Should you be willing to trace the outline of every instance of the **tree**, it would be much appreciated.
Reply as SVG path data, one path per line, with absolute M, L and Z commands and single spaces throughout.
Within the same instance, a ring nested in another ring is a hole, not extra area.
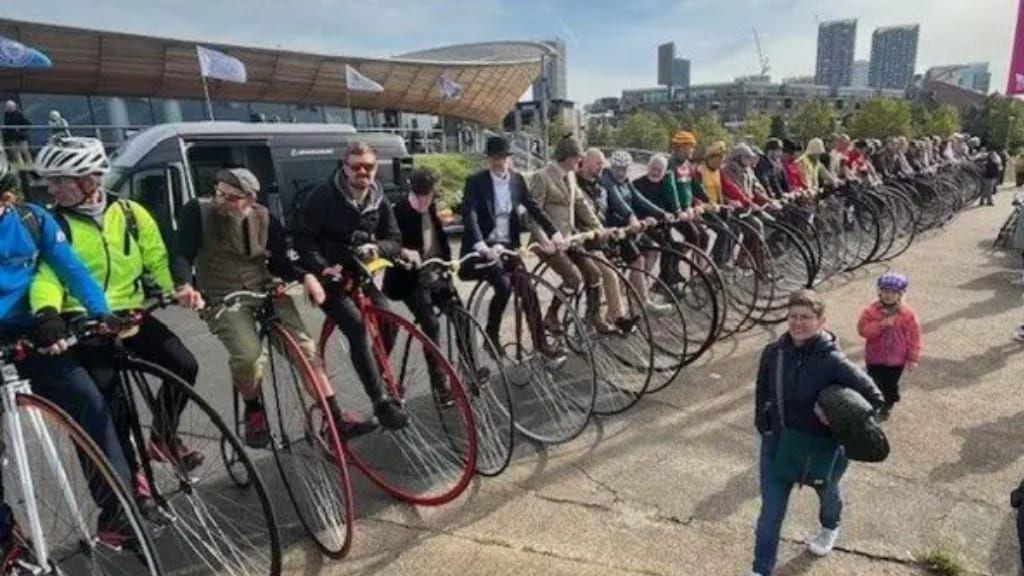
M 697 141 L 697 145 L 696 149 L 698 156 L 702 154 L 703 150 L 710 144 L 717 141 L 723 141 L 728 145 L 731 141 L 731 135 L 713 114 L 705 114 L 695 119 L 690 130 L 695 134 Z
M 640 111 L 628 115 L 622 122 L 617 132 L 616 143 L 622 147 L 656 151 L 665 150 L 667 141 L 665 125 L 657 115 L 644 111 Z
M 771 117 L 770 136 L 774 138 L 783 139 L 788 137 L 788 129 L 786 121 L 784 117 L 780 115 L 775 115 Z
M 959 111 L 954 107 L 947 105 L 942 105 L 933 108 L 925 107 L 919 107 L 915 109 L 914 120 L 916 133 L 921 136 L 939 135 L 946 138 L 960 129 L 961 123 Z
M 1001 148 L 1008 146 L 1008 150 L 1016 150 L 1024 146 L 1024 102 L 1011 98 L 995 95 L 989 97 L 982 106 L 969 109 L 965 112 L 963 119 L 964 130 L 973 136 L 977 136 L 991 145 Z
M 742 130 L 743 137 L 749 142 L 759 147 L 764 146 L 765 143 L 772 134 L 773 118 L 763 114 L 755 113 L 747 116 L 744 122 Z
M 596 119 L 591 122 L 586 132 L 586 140 L 587 146 L 608 147 L 615 145 L 616 135 L 616 131 L 606 119 Z
M 851 135 L 855 138 L 885 138 L 891 136 L 913 136 L 912 110 L 910 105 L 907 101 L 882 98 L 874 98 L 863 103 L 859 109 L 850 120 L 847 127 Z
M 549 145 L 553 149 L 561 139 L 571 132 L 564 122 L 563 118 L 559 115 L 553 119 L 548 124 L 548 139 Z
M 825 138 L 831 135 L 836 129 L 836 120 L 834 110 L 828 102 L 820 100 L 811 100 L 801 104 L 789 122 L 789 133 L 804 143 L 814 137 Z

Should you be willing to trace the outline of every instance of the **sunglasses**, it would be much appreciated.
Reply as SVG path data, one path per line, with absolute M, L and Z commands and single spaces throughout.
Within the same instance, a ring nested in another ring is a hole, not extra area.
M 364 162 L 362 163 L 351 163 L 347 164 L 348 169 L 352 171 L 357 173 L 362 172 L 370 173 L 376 168 L 376 164 L 371 162 Z
M 251 197 L 245 194 L 241 194 L 225 190 L 224 188 L 219 187 L 215 190 L 218 197 L 228 202 L 241 202 Z

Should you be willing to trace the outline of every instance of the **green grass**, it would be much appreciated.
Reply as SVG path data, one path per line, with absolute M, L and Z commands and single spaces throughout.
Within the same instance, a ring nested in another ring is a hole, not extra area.
M 415 155 L 414 160 L 414 166 L 429 166 L 439 171 L 441 175 L 440 187 L 441 191 L 437 201 L 439 208 L 455 208 L 461 201 L 465 179 L 471 174 L 484 167 L 483 157 L 478 155 L 467 155 L 451 153 L 445 154 L 431 154 Z
M 930 573 L 942 576 L 965 576 L 969 573 L 960 563 L 959 559 L 950 552 L 940 548 L 934 550 L 926 556 L 923 562 L 924 566 Z

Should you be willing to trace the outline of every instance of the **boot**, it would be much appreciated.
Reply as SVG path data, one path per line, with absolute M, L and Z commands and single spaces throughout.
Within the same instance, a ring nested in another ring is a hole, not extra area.
M 451 391 L 448 385 L 446 374 L 432 363 L 428 365 L 428 376 L 435 395 L 435 399 L 438 405 L 442 407 L 449 407 L 454 406 L 454 402 Z
M 600 285 L 587 287 L 585 296 L 586 304 L 585 321 L 595 329 L 601 335 L 617 334 L 617 329 L 601 318 L 600 310 L 601 296 L 602 289 Z
M 564 332 L 564 328 L 559 317 L 560 310 L 563 303 L 561 299 L 554 299 L 550 305 L 543 319 L 543 327 L 549 334 L 556 335 L 562 335 Z

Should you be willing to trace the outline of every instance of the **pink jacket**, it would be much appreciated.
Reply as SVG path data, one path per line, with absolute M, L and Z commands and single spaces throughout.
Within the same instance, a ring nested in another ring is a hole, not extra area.
M 865 355 L 867 365 L 903 366 L 911 362 L 919 362 L 921 353 L 922 343 L 919 324 L 915 312 L 907 305 L 901 303 L 896 314 L 896 324 L 890 327 L 882 325 L 887 316 L 881 303 L 877 300 L 863 309 L 858 324 L 858 332 L 866 341 Z

